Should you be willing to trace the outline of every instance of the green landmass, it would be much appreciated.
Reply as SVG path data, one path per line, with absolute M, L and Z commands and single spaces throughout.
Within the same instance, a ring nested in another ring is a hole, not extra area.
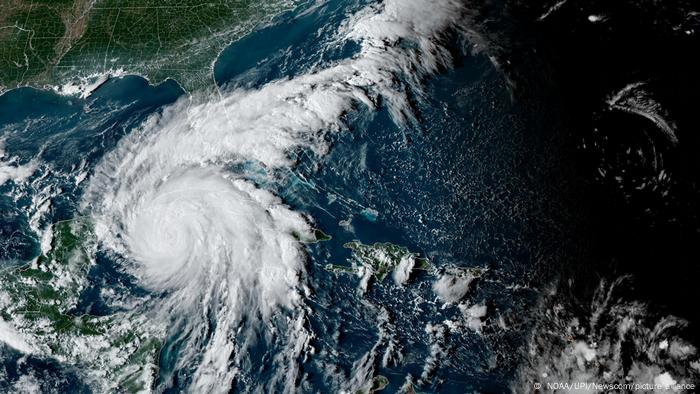
M 94 316 L 76 311 L 81 293 L 86 289 L 88 271 L 92 265 L 96 245 L 91 221 L 81 218 L 58 223 L 53 226 L 52 250 L 28 265 L 0 272 L 0 318 L 19 332 L 37 355 L 51 357 L 63 362 L 69 362 L 107 376 L 87 376 L 101 379 L 105 378 L 120 391 L 137 392 L 150 387 L 155 376 L 156 364 L 161 346 L 161 341 L 142 329 L 143 325 L 123 315 Z
M 357 269 L 355 267 L 343 265 L 335 264 L 326 264 L 325 269 L 328 271 L 339 274 L 342 273 L 352 274 L 357 273 Z
M 313 229 L 313 233 L 309 235 L 305 235 L 295 234 L 294 235 L 296 239 L 303 243 L 310 244 L 327 241 L 331 240 L 333 237 L 325 233 L 319 229 Z
M 380 375 L 374 377 L 372 383 L 372 388 L 369 390 L 372 392 L 380 391 L 387 387 L 389 383 L 388 379 L 384 376 Z
M 358 273 L 360 268 L 367 268 L 371 270 L 373 276 L 380 282 L 384 280 L 388 274 L 394 271 L 403 260 L 410 259 L 415 260 L 413 269 L 422 270 L 431 270 L 432 266 L 427 258 L 419 257 L 419 254 L 415 253 L 404 247 L 389 243 L 375 243 L 370 245 L 364 244 L 358 241 L 353 241 L 343 244 L 344 247 L 352 250 L 352 255 L 350 259 L 352 266 L 333 264 L 328 264 L 324 267 L 329 271 L 337 273 Z
M 70 79 L 118 70 L 144 76 L 154 84 L 169 78 L 174 79 L 189 91 L 213 84 L 212 64 L 222 49 L 254 28 L 293 6 L 294 0 L 1 0 L 0 5 L 0 91 L 20 86 L 37 86 L 61 84 Z
M 371 394 L 383 390 L 389 385 L 389 381 L 386 377 L 381 375 L 377 375 L 372 379 L 370 387 L 360 389 L 355 392 L 357 394 Z

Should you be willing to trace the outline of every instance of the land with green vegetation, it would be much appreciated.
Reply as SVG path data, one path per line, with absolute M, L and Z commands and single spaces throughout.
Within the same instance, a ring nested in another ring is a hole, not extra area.
M 169 78 L 174 79 L 189 91 L 213 84 L 212 64 L 223 48 L 252 29 L 293 6 L 294 0 L 2 0 L 0 4 L 0 91 L 20 86 L 40 86 L 61 84 L 71 79 L 121 70 L 126 73 L 142 75 L 155 84 Z
M 339 273 L 359 273 L 360 268 L 370 269 L 374 277 L 379 281 L 383 281 L 388 274 L 392 272 L 400 265 L 402 261 L 409 259 L 415 260 L 413 269 L 422 270 L 431 270 L 432 266 L 427 258 L 419 257 L 419 254 L 415 253 L 404 247 L 389 243 L 375 243 L 370 245 L 362 243 L 358 241 L 354 241 L 343 244 L 344 247 L 353 251 L 350 260 L 351 266 L 332 264 L 326 265 L 326 269 L 332 272 Z
M 292 236 L 298 241 L 305 244 L 316 244 L 316 243 L 328 241 L 332 239 L 332 237 L 319 229 L 315 228 L 309 233 L 301 233 L 293 232 Z
M 355 394 L 370 394 L 384 390 L 389 384 L 389 380 L 385 376 L 381 375 L 377 375 L 369 382 L 368 387 L 364 387 L 356 391 Z
M 107 382 L 107 388 L 130 392 L 138 392 L 152 385 L 161 344 L 160 340 L 144 329 L 145 325 L 138 321 L 139 317 L 118 314 L 96 317 L 78 309 L 80 297 L 88 286 L 88 273 L 93 264 L 96 245 L 91 222 L 86 219 L 75 219 L 58 223 L 53 226 L 53 237 L 50 251 L 24 266 L 0 272 L 0 319 L 19 334 L 31 353 L 41 357 L 50 357 L 82 367 L 87 371 L 87 378 L 100 379 L 103 386 Z M 95 375 L 91 376 L 90 371 L 94 371 Z

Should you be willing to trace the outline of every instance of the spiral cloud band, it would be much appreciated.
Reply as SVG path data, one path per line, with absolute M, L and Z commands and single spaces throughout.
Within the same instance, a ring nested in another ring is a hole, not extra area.
M 289 357 L 275 357 L 276 362 L 292 364 L 310 338 L 303 325 L 304 251 L 298 239 L 311 233 L 307 218 L 285 206 L 279 198 L 253 184 L 245 170 L 226 171 L 222 168 L 246 168 L 251 163 L 272 176 L 277 168 L 293 166 L 288 154 L 297 149 L 309 149 L 321 155 L 327 150 L 324 134 L 342 129 L 341 116 L 361 104 L 372 109 L 382 100 L 398 123 L 412 118 L 406 91 L 419 88 L 420 79 L 450 65 L 450 54 L 441 44 L 442 35 L 449 29 L 458 29 L 464 11 L 460 2 L 448 0 L 387 0 L 383 4 L 369 6 L 346 20 L 336 40 L 359 42 L 362 50 L 352 58 L 340 61 L 323 69 L 286 80 L 273 81 L 256 90 L 233 90 L 214 97 L 184 99 L 149 119 L 122 141 L 116 149 L 105 157 L 96 170 L 84 198 L 83 207 L 98 223 L 98 235 L 104 247 L 125 258 L 125 269 L 162 298 L 151 313 L 179 325 L 186 343 L 179 366 L 193 368 L 192 387 L 201 392 L 227 391 L 236 377 L 251 333 L 244 330 L 259 329 L 265 332 L 279 314 L 288 316 L 287 331 L 280 334 L 288 341 Z M 299 369 L 292 366 L 280 369 L 289 375 L 279 379 L 290 392 Z

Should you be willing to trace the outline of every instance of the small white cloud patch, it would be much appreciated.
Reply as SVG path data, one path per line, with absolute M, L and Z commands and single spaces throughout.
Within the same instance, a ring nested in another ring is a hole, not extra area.
M 398 265 L 395 269 L 393 273 L 393 279 L 397 285 L 403 285 L 407 282 L 410 277 L 411 273 L 415 266 L 416 261 L 415 256 L 404 256 L 401 260 Z

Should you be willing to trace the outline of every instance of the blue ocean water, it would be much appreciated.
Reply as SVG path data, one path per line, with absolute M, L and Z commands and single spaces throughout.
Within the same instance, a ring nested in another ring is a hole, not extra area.
M 333 274 L 325 269 L 327 263 L 346 265 L 351 251 L 342 245 L 355 239 L 367 244 L 390 241 L 428 258 L 438 271 L 451 267 L 485 267 L 490 271 L 469 293 L 469 304 L 486 304 L 489 311 L 484 332 L 462 331 L 438 340 L 442 354 L 436 358 L 436 369 L 420 390 L 446 392 L 505 392 L 513 379 L 522 333 L 516 325 L 535 297 L 529 289 L 514 286 L 525 282 L 538 258 L 532 251 L 537 235 L 553 229 L 539 213 L 547 206 L 539 197 L 541 176 L 526 169 L 533 160 L 532 125 L 511 97 L 507 83 L 486 55 L 456 53 L 455 68 L 425 82 L 425 94 L 412 97 L 416 119 L 401 127 L 393 122 L 385 105 L 375 112 L 360 108 L 344 117 L 345 128 L 330 135 L 331 151 L 322 157 L 305 150 L 294 151 L 296 165 L 277 174 L 272 183 L 264 184 L 294 210 L 309 215 L 315 226 L 333 237 L 328 241 L 309 245 L 306 272 L 311 288 L 309 324 L 315 350 L 313 357 L 299 361 L 307 379 L 300 391 L 328 392 L 339 389 L 330 372 L 349 379 L 356 363 L 376 345 L 381 327 L 393 332 L 404 359 L 392 367 L 377 366 L 377 373 L 389 378 L 386 392 L 397 392 L 409 376 L 420 377 L 437 341 L 426 333 L 426 327 L 454 319 L 461 313 L 455 305 L 443 307 L 431 289 L 436 275 L 419 272 L 408 287 L 397 287 L 389 281 L 373 284 L 365 295 L 358 292 L 359 277 Z M 20 165 L 38 158 L 41 164 L 26 186 L 8 182 L 0 187 L 0 261 L 6 270 L 27 261 L 39 253 L 39 240 L 30 228 L 29 209 L 44 192 L 52 195 L 49 209 L 40 219 L 39 226 L 75 217 L 86 182 L 78 182 L 76 175 L 92 170 L 105 153 L 152 115 L 186 94 L 172 80 L 153 87 L 137 75 L 109 80 L 85 99 L 60 96 L 52 92 L 30 88 L 15 89 L 0 96 L 0 139 L 4 140 L 6 157 L 21 157 Z M 351 43 L 323 52 L 341 20 L 364 4 L 331 1 L 318 5 L 307 5 L 279 17 L 271 26 L 260 29 L 228 47 L 215 63 L 214 76 L 220 89 L 255 89 L 270 81 L 292 77 L 355 54 L 359 48 Z M 34 357 L 22 358 L 16 351 L 3 347 L 0 355 L 10 383 L 29 373 L 57 391 L 87 391 L 74 367 Z M 117 281 L 143 293 L 106 255 L 100 255 L 90 275 L 91 283 L 75 313 L 108 314 L 112 311 L 100 302 L 100 289 Z M 261 340 L 246 358 L 245 377 L 236 382 L 237 391 L 251 390 L 274 375 L 268 360 L 283 348 Z M 166 392 L 179 392 L 188 384 L 192 371 L 175 369 L 182 341 L 175 335 L 165 342 L 160 356 L 158 385 Z M 380 323 L 380 315 L 388 315 L 388 323 Z

